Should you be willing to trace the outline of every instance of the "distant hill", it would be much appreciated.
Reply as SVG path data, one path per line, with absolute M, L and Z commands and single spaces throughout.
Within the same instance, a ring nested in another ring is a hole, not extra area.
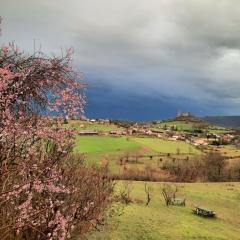
M 205 120 L 200 118 L 193 115 L 186 116 L 180 115 L 182 116 L 178 116 L 173 119 L 175 121 L 179 121 L 190 122 L 198 124 L 204 124 L 205 122 Z
M 203 118 L 203 119 L 211 124 L 217 125 L 230 128 L 240 128 L 240 116 L 207 116 Z

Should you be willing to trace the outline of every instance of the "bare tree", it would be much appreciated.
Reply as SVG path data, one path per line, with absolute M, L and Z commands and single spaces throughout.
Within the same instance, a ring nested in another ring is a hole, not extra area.
M 152 186 L 151 186 L 146 182 L 145 181 L 144 188 L 147 198 L 146 201 L 146 206 L 148 206 L 152 199 L 153 194 L 153 190 Z
M 214 181 L 219 181 L 222 179 L 223 175 L 223 170 L 226 164 L 226 160 L 225 157 L 220 154 L 221 153 L 210 151 L 212 152 L 207 153 L 203 158 L 204 165 L 205 171 L 206 176 L 207 180 Z
M 180 155 L 180 148 L 177 148 L 176 151 L 177 155 Z
M 178 191 L 178 187 L 175 185 L 173 185 L 165 183 L 164 184 L 161 190 L 165 201 L 166 206 L 167 206 L 171 203 L 172 199 L 175 199 L 176 195 L 176 194 Z

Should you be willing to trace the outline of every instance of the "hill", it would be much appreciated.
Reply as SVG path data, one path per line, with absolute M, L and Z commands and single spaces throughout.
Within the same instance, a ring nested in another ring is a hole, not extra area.
M 171 128 L 175 130 L 182 131 L 194 131 L 194 129 L 205 129 L 209 127 L 209 125 L 207 122 L 200 118 L 196 117 L 192 115 L 188 115 L 190 116 L 178 116 L 174 118 L 170 119 L 163 120 L 159 122 L 157 121 L 152 124 L 151 128 L 154 130 L 161 128 L 165 129 L 167 128 Z
M 185 115 L 181 115 L 176 117 L 172 120 L 177 121 L 179 121 L 190 122 L 198 124 L 205 124 L 207 123 L 203 120 L 205 119 L 202 119 L 193 115 L 183 116 Z
M 239 198 L 240 187 L 239 183 L 196 183 L 192 184 L 186 183 L 176 184 L 179 188 L 178 195 L 186 197 L 186 207 L 174 206 L 165 207 L 161 189 L 162 183 L 148 183 L 152 189 L 152 200 L 148 206 L 145 205 L 146 199 L 146 194 L 144 190 L 144 182 L 132 182 L 130 186 L 131 190 L 130 196 L 133 202 L 123 207 L 122 213 L 114 216 L 106 227 L 101 231 L 96 231 L 90 234 L 88 239 L 95 240 L 175 240 L 198 240 L 202 239 L 217 240 L 240 239 L 240 232 L 239 228 L 240 220 L 239 209 L 240 211 Z M 205 218 L 192 214 L 191 210 L 194 205 L 204 205 L 216 211 L 217 217 L 214 219 Z M 118 192 L 123 188 L 121 182 L 118 182 L 115 191 Z
M 240 116 L 207 116 L 202 119 L 212 124 L 217 125 L 230 128 L 239 128 L 240 126 Z

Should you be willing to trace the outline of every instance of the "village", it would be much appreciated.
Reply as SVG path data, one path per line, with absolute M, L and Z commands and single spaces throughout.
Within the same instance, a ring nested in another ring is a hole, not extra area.
M 202 146 L 213 145 L 217 146 L 230 144 L 233 145 L 240 145 L 240 140 L 239 131 L 236 129 L 227 129 L 223 127 L 217 126 L 213 126 L 209 124 L 201 119 L 194 116 L 190 113 L 178 113 L 174 119 L 153 121 L 149 122 L 135 122 L 118 120 L 102 119 L 83 119 L 79 127 L 80 131 L 76 132 L 80 135 L 87 135 L 92 136 L 96 135 L 111 136 L 125 136 L 152 137 L 166 140 L 175 141 L 180 141 L 197 146 Z M 116 125 L 120 128 L 112 129 L 107 129 L 104 131 L 98 129 L 90 126 L 99 125 L 97 124 L 107 126 Z

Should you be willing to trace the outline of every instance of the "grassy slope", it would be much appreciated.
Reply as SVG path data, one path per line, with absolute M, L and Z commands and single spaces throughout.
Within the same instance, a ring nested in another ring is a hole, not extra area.
M 165 207 L 160 192 L 161 183 L 151 183 L 154 189 L 154 193 L 153 200 L 147 208 L 144 204 L 131 204 L 125 207 L 123 215 L 114 217 L 108 227 L 102 232 L 98 233 L 96 232 L 91 234 L 88 239 L 95 240 L 165 240 L 191 240 L 195 239 L 228 240 L 235 240 L 240 239 L 240 183 L 231 184 L 223 183 L 205 183 L 183 184 L 179 184 L 182 192 L 184 193 L 187 199 L 187 207 L 179 207 L 175 206 Z M 197 216 L 191 213 L 191 207 L 195 204 L 204 205 L 215 210 L 217 214 L 217 219 L 209 219 Z M 134 186 L 132 195 L 134 199 L 145 201 L 144 182 L 134 182 Z
M 214 129 L 216 128 L 213 129 L 209 128 L 208 131 L 209 133 L 218 134 L 222 134 L 231 133 L 231 131 L 230 130 L 222 129 Z
M 94 123 L 89 122 L 85 121 L 77 120 L 69 120 L 69 123 L 65 126 L 74 128 L 80 131 L 83 130 L 93 130 L 101 132 L 106 132 L 119 130 L 121 131 L 124 129 L 113 124 L 106 124 L 94 122 Z
M 142 151 L 144 148 L 144 153 L 149 154 L 162 153 L 166 154 L 167 153 L 176 154 L 178 148 L 180 149 L 180 153 L 189 153 L 195 154 L 200 153 L 198 150 L 189 144 L 182 142 L 169 141 L 156 138 L 150 138 L 122 137 L 100 136 L 76 136 L 76 146 L 74 150 L 76 152 L 80 152 L 87 153 L 87 161 L 89 164 L 94 163 L 98 163 L 102 160 L 105 159 L 109 161 L 110 171 L 117 174 L 122 171 L 122 169 L 117 162 L 116 159 L 118 156 L 123 154 L 127 152 L 132 153 L 138 151 Z M 140 167 L 144 167 L 144 164 L 149 162 L 149 158 L 148 160 L 140 164 Z M 157 167 L 157 163 L 155 160 L 150 163 L 155 164 Z M 130 167 L 136 168 L 138 167 L 135 163 L 134 165 Z M 145 159 L 141 159 L 142 161 Z
M 159 124 L 156 125 L 162 128 L 165 126 L 174 126 L 174 125 L 176 126 L 178 130 L 183 130 L 181 131 L 188 130 L 192 130 L 194 125 L 194 124 L 190 122 L 176 121 L 165 121 L 167 122 L 163 122 Z
M 161 153 L 176 153 L 178 147 L 181 153 L 189 153 L 189 151 L 193 153 L 200 153 L 197 149 L 191 145 L 184 142 L 176 141 L 171 141 L 155 138 L 139 138 L 135 137 L 131 138 L 123 137 L 96 136 L 95 136 L 76 136 L 76 144 L 75 151 L 82 152 L 93 153 L 101 153 L 116 152 L 126 150 L 136 149 L 140 147 L 140 146 L 148 148 L 153 151 Z
M 76 139 L 76 144 L 75 151 L 91 153 L 116 152 L 126 150 L 135 149 L 139 147 L 139 146 L 140 145 L 135 142 L 130 140 L 129 141 L 127 137 L 119 137 L 99 136 L 77 136 Z
M 87 153 L 87 161 L 89 164 L 93 163 L 97 163 L 97 164 L 102 160 L 104 159 L 109 160 L 109 166 L 112 173 L 119 173 L 120 169 L 118 164 L 113 160 L 115 155 L 116 156 L 117 156 L 125 152 L 131 151 L 135 151 L 141 147 L 137 142 L 131 141 L 126 137 L 121 137 L 101 136 L 76 136 L 76 146 L 74 150 L 76 152 L 82 152 Z
M 199 153 L 199 152 L 196 148 L 189 144 L 184 142 L 176 141 L 170 141 L 161 139 L 153 138 L 133 138 L 134 141 L 147 147 L 153 150 L 154 151 L 161 153 L 176 153 L 178 148 L 180 151 L 180 153 L 190 153 L 188 152 L 195 153 Z
M 178 131 L 190 131 L 194 130 L 194 127 L 200 127 L 201 129 L 202 123 L 198 123 L 189 121 L 168 121 L 157 124 L 156 124 L 154 128 L 152 128 L 157 130 L 157 127 L 163 128 L 165 126 L 169 127 L 172 126 L 176 126 Z M 228 133 L 229 131 L 229 130 L 223 127 L 214 125 L 210 125 L 204 129 L 208 131 L 208 132 L 217 134 Z

